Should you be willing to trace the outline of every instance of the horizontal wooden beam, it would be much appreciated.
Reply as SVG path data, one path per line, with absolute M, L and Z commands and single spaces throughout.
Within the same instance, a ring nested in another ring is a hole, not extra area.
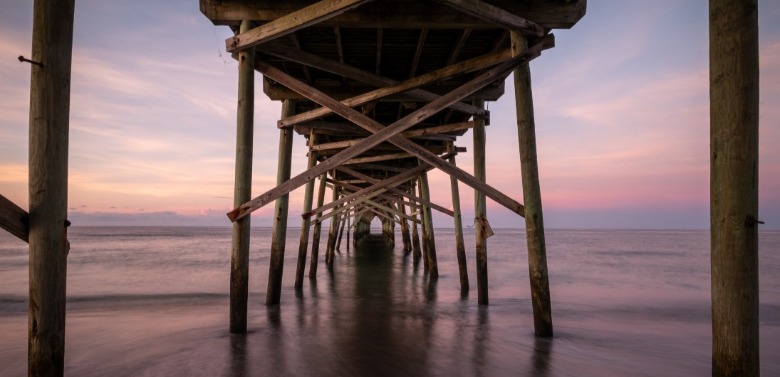
M 352 107 L 378 100 L 389 95 L 406 92 L 413 89 L 453 76 L 486 68 L 497 65 L 510 59 L 511 57 L 511 49 L 506 49 L 501 51 L 491 53 L 451 65 L 386 87 L 380 88 L 358 96 L 340 102 L 346 106 Z M 334 112 L 326 107 L 321 107 L 316 109 L 279 120 L 278 125 L 280 128 L 287 127 L 322 117 Z
M 394 187 L 392 187 L 387 190 L 393 193 L 407 198 L 412 201 L 423 204 L 430 207 L 451 217 L 453 217 L 454 213 L 453 211 L 434 203 Z M 377 183 L 379 180 L 366 175 L 344 166 L 341 166 L 336 169 L 357 178 L 363 179 L 370 183 Z
M 28 238 L 29 230 L 28 223 L 29 217 L 28 213 L 11 201 L 0 194 L 0 227 L 13 235 L 26 242 L 29 242 Z
M 432 169 L 431 165 L 424 164 L 408 171 L 375 183 L 352 194 L 346 195 L 323 206 L 306 213 L 301 214 L 303 218 L 307 218 L 319 213 L 327 210 L 355 199 L 360 196 L 368 197 L 369 198 L 385 192 L 387 187 L 392 187 L 398 185 L 415 177 L 421 173 Z
M 496 28 L 494 24 L 468 15 L 448 7 L 426 1 L 414 0 L 396 0 L 388 7 L 386 1 L 376 1 L 322 22 L 318 26 L 328 27 L 393 28 L 408 28 L 455 29 L 472 28 L 477 29 Z M 275 20 L 312 3 L 312 0 L 200 0 L 200 11 L 216 25 L 239 25 L 242 20 L 248 19 L 264 22 Z M 519 16 L 535 22 L 546 28 L 570 28 L 582 18 L 586 11 L 586 0 L 555 0 L 541 1 L 491 0 L 491 3 Z
M 488 3 L 478 0 L 435 0 L 467 14 L 506 28 L 520 32 L 526 35 L 541 36 L 545 33 L 544 28 L 536 23 L 531 21 Z
M 407 152 L 400 152 L 398 153 L 392 153 L 372 156 L 360 157 L 355 158 L 348 160 L 343 163 L 344 165 L 348 165 L 364 163 L 384 161 L 392 160 L 396 160 L 406 158 L 416 158 L 416 157 Z
M 475 122 L 471 121 L 466 122 L 462 122 L 439 126 L 418 129 L 414 130 L 405 131 L 399 134 L 404 137 L 411 138 L 422 136 L 434 135 L 447 132 L 453 132 L 473 128 Z M 353 145 L 363 139 L 359 138 L 357 139 L 353 139 L 319 144 L 311 147 L 310 150 L 315 151 L 320 151 L 324 150 L 345 148 Z
M 327 59 L 317 55 L 308 53 L 276 43 L 271 43 L 263 47 L 263 52 L 277 57 L 285 59 L 314 68 L 379 87 L 395 85 L 398 81 L 388 78 L 335 61 Z M 487 112 L 483 109 L 465 103 L 455 102 L 449 108 L 465 113 L 475 115 L 485 115 Z M 414 89 L 405 93 L 407 95 L 420 100 L 430 102 L 440 97 L 440 95 L 421 89 Z
M 323 0 L 272 20 L 267 23 L 243 33 L 234 36 L 226 40 L 226 50 L 231 53 L 240 51 L 269 41 L 282 36 L 286 35 L 336 16 L 372 0 Z

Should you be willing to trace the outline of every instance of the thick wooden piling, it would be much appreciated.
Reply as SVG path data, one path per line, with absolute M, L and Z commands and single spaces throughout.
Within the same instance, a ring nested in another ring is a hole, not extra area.
M 305 271 L 309 238 L 311 217 L 303 217 L 301 226 L 296 273 L 294 287 L 298 290 L 302 289 L 304 275 Z M 312 203 L 315 180 L 311 180 L 305 186 L 303 214 L 312 210 Z M 312 168 L 317 162 L 317 155 L 315 151 L 310 150 L 308 156 L 307 168 Z M 314 146 L 318 142 L 316 141 L 317 135 L 313 132 L 311 132 L 309 138 L 309 145 Z
M 289 200 L 289 194 L 286 194 L 275 201 L 274 220 L 269 268 L 267 295 L 266 296 L 266 305 L 276 305 L 280 304 L 283 269 L 287 224 Z M 293 129 L 280 129 L 279 150 L 277 177 L 277 185 L 278 185 L 290 179 Z M 282 119 L 294 114 L 295 102 L 291 100 L 284 100 L 282 108 Z
M 429 272 L 429 276 L 434 279 L 439 278 L 435 241 L 435 237 L 432 220 L 432 212 L 430 206 L 424 205 L 422 206 L 423 222 L 423 228 L 425 255 Z M 428 181 L 427 172 L 423 172 L 419 177 L 420 197 L 428 201 L 431 201 Z
M 757 0 L 710 0 L 710 157 L 711 243 L 712 315 L 712 376 L 758 376 L 760 371 L 758 318 L 759 304 L 758 269 L 758 168 L 759 70 Z
M 340 252 L 340 249 L 343 235 L 345 230 L 346 224 L 346 217 L 347 215 L 341 217 L 338 228 L 338 233 L 337 231 L 338 236 L 335 249 L 336 250 Z
M 457 178 L 450 176 L 451 186 L 451 191 L 453 210 L 454 227 L 456 242 L 456 252 L 458 263 L 461 289 L 461 293 L 466 293 L 470 289 L 469 284 L 467 264 L 462 227 L 462 219 L 460 205 L 459 187 Z M 455 152 L 455 145 L 450 141 L 447 146 L 447 152 Z M 456 165 L 455 155 L 451 155 L 448 160 L 452 165 Z
M 476 267 L 477 279 L 478 301 L 480 305 L 489 305 L 488 286 L 487 245 L 486 233 L 483 224 L 483 220 L 486 219 L 486 198 L 484 193 L 475 189 L 475 227 L 476 249 Z M 474 119 L 473 138 L 474 170 L 474 176 L 479 182 L 486 183 L 485 160 L 485 147 L 486 137 L 484 119 Z M 477 100 L 474 105 L 482 108 L 485 101 Z
M 74 10 L 74 0 L 35 0 L 33 15 L 32 60 L 41 64 L 31 64 L 29 136 L 29 234 L 28 376 L 62 376 L 64 372 L 65 322 L 65 306 L 68 244 L 67 236 L 68 158 L 70 85 Z
M 254 93 L 254 47 L 238 53 L 238 90 L 237 113 L 236 154 L 234 188 L 234 208 L 251 199 L 253 139 Z M 230 333 L 246 333 L 247 327 L 247 311 L 249 268 L 250 216 L 248 216 L 233 222 L 232 234 L 230 288 Z M 240 27 L 240 33 L 251 29 L 251 22 L 243 21 Z
M 319 257 L 319 245 L 321 237 L 321 223 L 319 220 L 322 214 L 318 212 L 315 219 L 315 223 L 312 238 L 312 246 L 310 267 L 309 274 L 309 279 L 316 279 Z M 326 174 L 323 174 L 320 178 L 318 189 L 317 204 L 317 208 L 323 207 L 326 188 Z
M 514 81 L 517 121 L 524 204 L 524 213 L 528 253 L 528 261 L 534 319 L 535 335 L 541 337 L 552 337 L 553 329 L 546 252 L 542 205 L 538 171 L 533 103 L 532 95 L 530 69 L 528 64 L 523 64 L 514 70 Z M 527 48 L 527 40 L 517 32 L 511 32 L 511 45 L 513 56 L 522 54 Z

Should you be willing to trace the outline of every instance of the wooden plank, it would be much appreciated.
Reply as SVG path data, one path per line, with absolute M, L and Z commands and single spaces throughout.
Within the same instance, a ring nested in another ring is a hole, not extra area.
M 484 20 L 506 28 L 520 32 L 526 35 L 542 36 L 545 32 L 543 27 L 531 21 L 488 3 L 478 0 L 435 0 L 467 14 Z
M 535 335 L 539 337 L 553 337 L 552 314 L 547 263 L 542 204 L 537 158 L 535 128 L 530 69 L 528 64 L 516 67 L 514 74 L 514 79 L 516 110 L 523 195 L 525 206 L 525 223 L 528 257 L 529 278 L 531 287 Z M 515 56 L 523 53 L 527 47 L 526 39 L 517 32 L 511 31 L 511 47 Z
M 413 158 L 416 157 L 406 152 L 401 152 L 399 153 L 395 153 L 355 158 L 348 160 L 343 163 L 345 165 L 357 164 L 371 162 L 377 162 L 382 161 L 395 160 L 407 158 Z
M 538 53 L 529 51 L 526 55 L 520 56 L 487 71 L 465 84 L 458 90 L 451 92 L 424 106 L 398 121 L 386 127 L 358 112 L 348 107 L 264 62 L 257 62 L 256 66 L 264 74 L 272 77 L 283 84 L 310 97 L 314 101 L 331 108 L 344 118 L 376 133 L 360 143 L 344 150 L 307 171 L 242 205 L 227 214 L 232 221 L 245 216 L 275 199 L 291 191 L 317 176 L 340 165 L 344 161 L 361 154 L 382 142 L 388 140 L 450 174 L 456 174 L 461 181 L 486 192 L 495 200 L 518 213 L 522 213 L 522 205 L 492 187 L 476 182 L 471 175 L 450 165 L 439 157 L 413 142 L 396 135 L 431 116 L 476 90 L 502 77 L 516 65 L 529 60 Z M 537 49 L 541 49 L 540 43 Z
M 383 87 L 367 93 L 341 101 L 342 104 L 349 107 L 353 107 L 381 99 L 394 94 L 401 93 L 456 75 L 479 70 L 489 67 L 497 65 L 506 61 L 511 57 L 511 52 L 507 49 L 505 50 L 491 53 L 471 59 L 430 72 L 404 81 L 390 86 Z M 334 112 L 325 106 L 278 121 L 278 127 L 288 127 L 325 116 Z
M 264 47 L 264 53 L 268 54 L 331 73 L 376 86 L 381 87 L 396 85 L 399 81 L 377 75 L 371 72 L 365 71 L 348 65 L 323 58 L 317 55 L 308 53 L 275 43 L 270 43 Z M 414 89 L 406 92 L 406 95 L 424 101 L 430 102 L 440 97 L 440 95 L 420 89 Z M 458 102 L 452 104 L 450 108 L 469 114 L 485 115 L 484 109 L 479 109 L 467 104 Z
M 760 72 L 758 14 L 758 6 L 767 4 L 752 0 L 709 0 L 710 118 L 710 212 L 712 323 L 712 376 L 760 376 L 760 353 L 759 224 L 759 172 Z M 770 350 L 765 355 L 772 358 L 776 351 Z
M 0 195 L 0 227 L 23 241 L 28 242 L 29 229 L 28 226 L 29 217 L 28 213 L 11 201 L 6 198 L 2 195 Z
M 234 207 L 251 199 L 253 140 L 254 98 L 254 47 L 238 53 L 238 79 L 236 155 L 234 177 Z M 247 312 L 249 269 L 250 232 L 251 228 L 250 217 L 246 217 L 233 223 L 231 246 L 230 299 L 230 332 L 244 334 L 247 330 Z M 248 21 L 241 24 L 240 31 L 248 31 L 252 24 Z
M 463 48 L 467 39 L 468 39 L 471 33 L 472 29 L 464 29 L 461 34 L 460 38 L 453 48 L 449 58 L 446 65 L 451 65 L 455 63 Z
M 275 203 L 274 216 L 269 263 L 268 284 L 266 295 L 266 306 L 279 305 L 281 297 L 282 278 L 283 272 L 289 202 L 289 192 L 278 197 Z M 292 129 L 281 129 L 279 138 L 277 176 L 277 185 L 289 180 L 291 172 L 292 144 L 293 136 Z M 282 118 L 295 113 L 295 103 L 291 101 L 284 101 L 282 108 Z
M 62 376 L 64 372 L 66 304 L 67 260 L 69 245 L 67 238 L 69 116 L 74 8 L 74 0 L 35 0 L 33 7 L 33 18 L 31 59 L 42 65 L 31 65 L 29 120 L 29 220 L 28 226 L 29 262 L 28 341 L 28 376 Z
M 226 50 L 231 53 L 240 51 L 269 41 L 294 32 L 300 29 L 305 28 L 331 18 L 362 5 L 371 0 L 323 0 L 316 3 L 277 18 L 267 23 L 253 29 L 241 33 L 226 40 Z
M 423 136 L 435 135 L 443 133 L 463 130 L 472 128 L 474 124 L 473 120 L 472 121 L 462 122 L 413 130 L 401 132 L 400 135 L 407 138 L 413 138 Z M 361 140 L 361 138 L 352 139 L 334 142 L 318 144 L 310 148 L 310 150 L 317 151 L 346 148 L 355 144 Z
M 330 108 L 337 114 L 362 127 L 376 133 L 370 139 L 400 124 L 404 127 L 410 126 L 404 123 L 414 118 L 418 123 L 433 112 L 438 112 L 454 100 L 459 100 L 469 93 L 507 74 L 517 65 L 526 63 L 540 54 L 542 49 L 546 46 L 545 39 L 541 40 L 522 55 L 517 56 L 503 64 L 489 70 L 465 84 L 458 90 L 450 92 L 409 115 L 390 126 L 385 127 L 377 122 L 329 97 L 323 93 L 268 65 L 262 68 L 264 74 L 271 76 L 276 80 L 308 97 L 313 101 Z M 452 166 L 447 162 L 408 139 L 395 135 L 384 138 L 384 134 L 381 141 L 388 141 L 447 173 L 454 176 L 471 187 L 484 193 L 500 204 L 522 216 L 524 206 L 489 185 L 478 181 L 472 176 L 461 169 Z M 242 209 L 237 209 L 227 215 L 232 219 L 236 216 L 240 216 Z M 263 201 L 257 198 L 255 202 L 245 204 L 247 210 Z M 348 151 L 357 147 L 357 145 L 338 153 L 341 155 Z
M 425 42 L 428 33 L 428 29 L 421 29 L 419 34 L 414 56 L 413 59 L 412 64 L 410 69 L 409 78 L 415 77 L 420 58 L 422 54 L 424 47 Z
M 495 28 L 494 24 L 468 15 L 446 6 L 425 1 L 413 0 L 395 0 L 392 7 L 381 1 L 370 3 L 348 12 L 324 21 L 319 25 L 328 27 L 395 28 L 411 28 L 454 29 L 471 28 L 476 29 Z M 200 10 L 212 23 L 220 25 L 238 25 L 242 19 L 250 19 L 260 21 L 272 21 L 305 6 L 312 4 L 311 0 L 260 1 L 254 0 L 200 0 Z M 547 28 L 570 28 L 585 15 L 587 0 L 559 1 L 522 1 L 504 0 L 490 2 L 512 13 L 533 21 Z

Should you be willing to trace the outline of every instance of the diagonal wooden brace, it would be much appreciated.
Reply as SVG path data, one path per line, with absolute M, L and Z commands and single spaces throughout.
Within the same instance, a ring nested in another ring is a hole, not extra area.
M 316 3 L 286 15 L 253 29 L 227 39 L 225 42 L 227 52 L 237 52 L 294 32 L 301 29 L 339 15 L 349 10 L 357 7 L 372 0 L 323 0 Z
M 331 109 L 337 114 L 359 126 L 376 133 L 367 139 L 369 140 L 393 127 L 411 127 L 404 122 L 413 118 L 418 123 L 431 115 L 430 111 L 438 111 L 446 107 L 453 99 L 458 100 L 463 98 L 496 80 L 504 77 L 518 65 L 525 64 L 541 54 L 542 49 L 549 45 L 547 40 L 543 38 L 523 53 L 500 65 L 489 70 L 455 90 L 445 95 L 389 126 L 385 127 L 372 119 L 356 111 L 310 86 L 261 61 L 262 66 L 258 65 L 258 70 L 270 78 L 295 91 L 315 102 Z M 484 193 L 493 200 L 520 215 L 524 215 L 523 206 L 519 203 L 491 186 L 481 182 L 468 173 L 444 160 L 416 143 L 393 133 L 391 136 L 383 137 L 382 141 L 386 140 L 426 162 L 454 177 L 473 188 Z M 357 146 L 348 148 L 331 158 L 338 156 Z
M 544 28 L 538 24 L 493 5 L 480 0 L 435 0 L 469 15 L 476 17 L 506 28 L 520 32 L 526 35 L 540 36 L 544 35 Z

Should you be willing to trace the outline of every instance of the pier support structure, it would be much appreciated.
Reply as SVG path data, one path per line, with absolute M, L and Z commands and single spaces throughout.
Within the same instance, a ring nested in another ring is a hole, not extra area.
M 295 289 L 302 290 L 303 281 L 305 270 L 309 240 L 310 224 L 310 217 L 303 217 L 301 227 L 295 282 Z M 311 211 L 312 207 L 313 194 L 315 181 L 311 179 L 305 186 L 303 213 Z M 317 154 L 310 148 L 316 144 L 317 135 L 311 131 L 309 138 L 309 144 L 310 150 L 308 156 L 308 161 L 307 166 L 310 170 L 317 162 Z
M 758 161 L 759 105 L 759 65 L 757 0 L 709 0 L 710 45 L 710 180 L 712 319 L 712 376 L 759 376 L 759 343 L 758 228 L 760 223 L 758 215 Z
M 541 195 L 539 180 L 536 146 L 535 128 L 530 69 L 527 63 L 514 68 L 514 82 L 521 171 L 524 203 L 525 207 L 524 211 L 528 256 L 528 262 L 534 320 L 535 335 L 541 337 L 552 337 L 553 329 L 546 252 Z M 511 32 L 511 48 L 514 56 L 520 55 L 527 50 L 527 40 L 517 32 Z
M 289 201 L 289 194 L 286 193 L 276 200 L 274 214 L 274 220 L 269 268 L 268 283 L 266 295 L 266 305 L 276 305 L 280 304 L 283 271 L 286 235 Z M 277 172 L 277 185 L 281 184 L 290 179 L 291 168 L 292 143 L 293 129 L 280 129 L 279 152 Z M 292 115 L 295 111 L 295 102 L 291 100 L 284 100 L 282 108 L 282 119 Z
M 36 0 L 33 11 L 32 60 L 41 64 L 31 64 L 29 139 L 29 272 L 28 376 L 62 376 L 64 372 L 66 283 L 68 246 L 67 235 L 68 159 L 70 92 L 74 7 L 74 0 Z
M 461 294 L 464 295 L 470 290 L 469 284 L 467 264 L 463 234 L 462 223 L 462 219 L 460 205 L 460 199 L 458 182 L 456 178 L 450 177 L 453 212 L 454 227 L 456 246 L 456 252 L 459 269 L 459 274 L 461 289 Z M 448 152 L 455 152 L 455 145 L 450 141 L 447 146 Z M 448 160 L 452 165 L 456 165 L 455 155 L 452 155 Z
M 439 275 L 436 250 L 434 229 L 432 219 L 432 212 L 430 206 L 423 204 L 422 206 L 423 228 L 423 244 L 425 260 L 429 275 L 432 279 L 437 279 Z M 427 172 L 423 172 L 419 178 L 420 197 L 426 201 L 430 201 L 430 192 Z
M 319 259 L 319 247 L 321 236 L 321 224 L 320 219 L 322 215 L 319 211 L 316 215 L 314 228 L 312 238 L 312 246 L 310 267 L 309 274 L 309 279 L 316 279 L 316 277 Z M 319 182 L 317 200 L 317 208 L 322 207 L 324 203 L 324 199 L 326 191 L 326 174 L 321 174 Z
M 251 199 L 253 140 L 254 94 L 254 48 L 238 52 L 238 90 L 237 113 L 236 153 L 234 189 L 234 206 L 238 206 Z M 233 223 L 232 234 L 230 284 L 230 333 L 247 333 L 247 310 L 249 269 L 250 215 Z M 240 27 L 240 33 L 251 29 L 251 22 L 243 21 Z
M 485 194 L 479 190 L 475 190 L 475 222 L 476 254 L 476 269 L 477 279 L 478 301 L 480 305 L 489 305 L 488 284 L 487 237 L 484 225 L 486 220 L 486 201 Z M 486 183 L 485 148 L 486 139 L 485 128 L 485 122 L 481 119 L 475 119 L 475 124 L 473 130 L 473 139 L 474 175 L 482 183 Z M 484 101 L 476 101 L 475 106 L 484 107 Z

